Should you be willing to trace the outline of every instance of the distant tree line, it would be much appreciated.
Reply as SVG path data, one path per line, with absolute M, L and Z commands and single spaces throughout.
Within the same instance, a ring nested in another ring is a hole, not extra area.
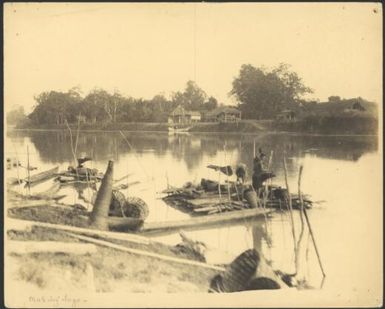
M 95 89 L 83 97 L 79 89 L 73 88 L 66 92 L 54 91 L 43 92 L 35 97 L 36 104 L 31 114 L 28 115 L 28 120 L 32 125 L 53 124 L 75 123 L 80 119 L 84 122 L 91 123 L 146 122 L 166 122 L 169 114 L 180 104 L 187 110 L 205 112 L 215 109 L 218 105 L 217 99 L 207 95 L 194 81 L 187 81 L 184 91 L 178 91 L 172 94 L 170 100 L 160 94 L 155 96 L 151 99 L 136 98 L 124 96 L 118 92 L 111 93 L 102 89 Z M 242 65 L 238 74 L 233 80 L 229 95 L 235 99 L 242 114 L 242 118 L 249 119 L 272 119 L 281 111 L 285 109 L 300 110 L 313 109 L 320 105 L 318 100 L 304 100 L 305 95 L 314 92 L 309 87 L 305 86 L 302 80 L 297 73 L 291 70 L 288 64 L 282 63 L 271 69 L 263 67 L 255 67 L 250 64 Z M 329 96 L 329 103 L 346 102 L 338 96 Z M 14 119 L 19 113 L 15 112 L 10 118 Z
M 111 93 L 102 89 L 94 89 L 83 98 L 79 89 L 73 88 L 66 92 L 54 91 L 44 92 L 35 97 L 36 104 L 32 112 L 28 117 L 33 125 L 46 124 L 55 124 L 74 123 L 80 119 L 85 122 L 89 123 L 104 122 L 163 122 L 167 121 L 168 115 L 180 104 L 188 110 L 203 111 L 208 111 L 217 107 L 218 103 L 214 97 L 208 95 L 192 81 L 188 81 L 184 90 L 173 93 L 171 99 L 167 99 L 164 95 L 157 95 L 149 100 L 124 96 L 117 92 Z

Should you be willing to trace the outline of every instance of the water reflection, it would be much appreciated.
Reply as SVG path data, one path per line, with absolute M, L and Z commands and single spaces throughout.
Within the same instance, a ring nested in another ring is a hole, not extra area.
M 127 190 L 127 195 L 137 196 L 144 199 L 151 209 L 147 222 L 185 219 L 189 216 L 164 204 L 155 194 L 167 187 L 168 182 L 177 187 L 194 179 L 206 178 L 217 180 L 218 174 L 206 168 L 206 164 L 235 164 L 242 161 L 251 169 L 254 144 L 268 155 L 273 151 L 272 168 L 277 175 L 273 184 L 284 185 L 282 166 L 283 153 L 286 153 L 289 185 L 293 193 L 297 191 L 298 168 L 301 163 L 304 167 L 303 182 L 303 192 L 311 195 L 313 200 L 328 201 L 308 212 L 328 276 L 325 286 L 335 290 L 342 286 L 353 288 L 366 288 L 367 284 L 361 280 L 369 272 L 374 273 L 379 261 L 375 258 L 380 255 L 373 247 L 374 240 L 367 242 L 368 236 L 375 238 L 381 217 L 382 205 L 378 200 L 381 195 L 381 188 L 370 184 L 380 184 L 380 171 L 377 138 L 368 136 L 357 137 L 347 136 L 302 136 L 275 134 L 254 136 L 248 135 L 216 135 L 212 134 L 174 135 L 155 133 L 125 133 L 131 148 L 118 132 L 79 132 L 78 152 L 84 152 L 95 159 L 90 163 L 99 170 L 104 171 L 108 159 L 113 158 L 116 162 L 116 179 L 130 173 L 134 174 L 129 181 L 142 180 L 141 184 Z M 212 247 L 228 251 L 236 255 L 252 247 L 262 251 L 267 259 L 272 261 L 274 268 L 287 273 L 294 273 L 293 242 L 289 215 L 285 213 L 275 213 L 273 218 L 259 222 L 241 222 L 231 225 L 222 225 L 209 230 L 189 231 L 189 237 L 203 241 Z M 63 170 L 73 158 L 70 146 L 70 136 L 67 131 L 48 132 L 8 131 L 5 153 L 25 153 L 27 145 L 33 156 L 31 162 L 43 170 L 59 164 Z M 61 189 L 61 194 L 68 194 L 65 203 L 81 203 L 84 198 L 91 200 L 94 189 L 82 187 L 75 188 L 68 186 Z M 314 248 L 309 246 L 309 268 L 315 286 L 319 285 L 321 277 Z M 177 234 L 158 236 L 159 240 L 175 245 L 181 240 Z M 298 213 L 294 213 L 296 232 L 300 228 Z M 368 257 L 372 260 L 364 267 L 357 267 Z M 357 254 L 357 243 L 360 247 L 360 252 L 369 252 L 367 257 L 361 255 Z M 374 275 L 372 287 L 376 285 Z M 357 228 L 364 225 L 365 229 Z
M 113 159 L 117 160 L 126 153 L 133 152 L 140 156 L 148 152 L 153 152 L 157 156 L 163 156 L 169 152 L 176 161 L 184 161 L 187 167 L 191 171 L 201 165 L 203 156 L 213 158 L 225 149 L 229 153 L 236 151 L 236 159 L 247 164 L 250 169 L 255 143 L 257 150 L 260 146 L 268 156 L 273 150 L 273 170 L 277 169 L 282 163 L 284 152 L 288 160 L 289 173 L 298 170 L 296 165 L 292 158 L 301 158 L 307 155 L 313 155 L 320 158 L 331 158 L 341 160 L 356 161 L 365 153 L 377 151 L 378 146 L 377 137 L 364 136 L 360 137 L 326 136 L 306 136 L 284 135 L 280 134 L 252 136 L 248 135 L 171 135 L 160 133 L 145 133 L 136 132 L 124 133 L 133 149 L 129 146 L 118 132 L 80 132 L 77 146 L 78 153 L 83 152 L 92 157 L 95 161 Z M 18 148 L 23 147 L 25 137 L 29 137 L 38 152 L 41 159 L 47 163 L 63 163 L 68 161 L 72 156 L 70 145 L 71 138 L 69 132 L 65 131 L 12 131 L 7 134 Z M 76 131 L 72 133 L 75 141 Z

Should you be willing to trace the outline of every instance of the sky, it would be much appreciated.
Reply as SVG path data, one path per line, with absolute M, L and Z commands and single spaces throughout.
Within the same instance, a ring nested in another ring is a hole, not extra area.
M 73 87 L 80 87 L 84 95 L 96 87 L 119 92 L 127 96 L 149 99 L 158 94 L 164 94 L 167 98 L 175 91 L 183 90 L 188 80 L 193 80 L 210 96 L 225 104 L 236 104 L 235 99 L 228 96 L 242 63 L 271 68 L 283 62 L 291 65 L 291 69 L 299 74 L 306 86 L 311 87 L 315 92 L 308 97 L 325 101 L 331 95 L 338 95 L 344 98 L 361 97 L 382 104 L 382 9 L 380 3 L 210 3 L 92 3 L 4 3 L 4 102 L 6 111 L 16 105 L 22 105 L 30 112 L 35 103 L 34 96 L 42 92 L 51 90 L 66 91 Z

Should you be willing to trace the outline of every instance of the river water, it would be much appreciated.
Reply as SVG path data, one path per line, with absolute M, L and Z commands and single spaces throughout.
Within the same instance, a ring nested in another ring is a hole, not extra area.
M 297 193 L 298 169 L 303 165 L 302 192 L 311 196 L 312 201 L 319 201 L 308 213 L 326 276 L 321 289 L 322 276 L 312 241 L 306 227 L 301 244 L 299 269 L 300 277 L 305 278 L 313 288 L 325 290 L 344 290 L 358 298 L 378 299 L 382 288 L 382 179 L 382 161 L 376 136 L 315 136 L 278 134 L 270 135 L 212 134 L 170 135 L 162 133 L 125 132 L 126 142 L 118 132 L 80 132 L 77 147 L 77 154 L 83 153 L 94 159 L 85 165 L 104 171 L 110 158 L 115 162 L 115 180 L 129 173 L 128 183 L 138 182 L 123 192 L 128 195 L 141 197 L 150 206 L 150 214 L 147 221 L 162 221 L 184 219 L 189 216 L 166 205 L 160 198 L 159 192 L 169 185 L 180 187 L 188 181 L 199 182 L 203 177 L 224 182 L 227 178 L 205 167 L 209 164 L 234 165 L 240 162 L 245 163 L 251 172 L 254 145 L 261 147 L 268 157 L 272 153 L 272 169 L 276 175 L 272 183 L 285 187 L 283 164 L 284 152 L 287 163 L 289 185 L 292 192 Z M 276 212 L 272 218 L 252 223 L 241 223 L 196 231 L 186 231 L 187 235 L 235 256 L 249 248 L 258 247 L 275 268 L 291 274 L 295 271 L 293 240 L 289 212 Z M 5 147 L 5 157 L 17 157 L 23 165 L 27 165 L 27 146 L 30 158 L 30 165 L 38 167 L 38 172 L 58 165 L 62 171 L 73 164 L 69 133 L 61 131 L 9 131 L 6 136 Z M 80 189 L 86 198 L 91 198 L 92 191 L 86 187 L 76 189 L 68 186 L 60 190 L 67 195 L 62 201 L 71 204 L 84 202 L 78 198 Z M 177 234 L 156 236 L 157 240 L 173 245 L 181 241 Z M 294 211 L 296 234 L 300 234 L 301 222 L 298 211 Z M 52 183 L 47 182 L 32 189 L 36 192 L 46 190 Z M 23 178 L 27 175 L 25 169 L 19 169 L 19 176 Z M 12 170 L 7 173 L 15 175 L 16 171 Z

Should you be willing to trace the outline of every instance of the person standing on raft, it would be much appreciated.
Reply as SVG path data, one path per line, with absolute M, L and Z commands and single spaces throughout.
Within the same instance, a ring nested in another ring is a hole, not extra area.
M 264 181 L 265 181 L 270 178 L 275 177 L 275 173 L 268 172 L 264 169 L 263 165 L 263 161 L 266 156 L 259 147 L 259 154 L 256 155 L 253 161 L 253 170 L 252 181 L 252 185 L 254 189 L 258 194 L 258 196 L 261 188 L 262 188 Z

